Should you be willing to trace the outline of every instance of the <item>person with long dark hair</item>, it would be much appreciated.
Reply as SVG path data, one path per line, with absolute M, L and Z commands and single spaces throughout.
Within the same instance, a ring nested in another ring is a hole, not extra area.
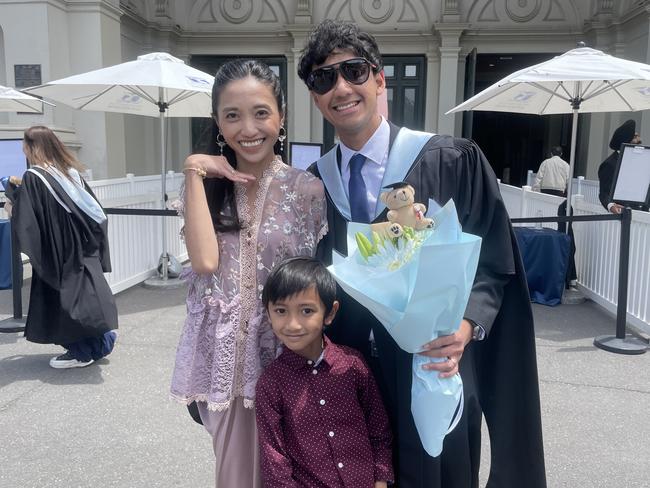
M 103 273 L 111 271 L 107 232 L 107 217 L 92 191 L 80 174 L 84 167 L 48 127 L 34 126 L 24 131 L 23 149 L 30 166 L 22 179 L 22 184 L 14 197 L 12 220 L 21 252 L 29 256 L 32 269 L 31 289 L 25 336 L 31 342 L 62 345 L 66 353 L 51 359 L 50 364 L 53 368 L 71 368 L 87 366 L 110 353 L 114 346 L 118 321 L 117 309 L 112 293 Z
M 184 234 L 192 269 L 184 275 L 189 283 L 187 302 L 188 314 L 178 347 L 171 389 L 172 396 L 184 403 L 196 402 L 202 423 L 212 437 L 216 463 L 216 483 L 218 487 L 252 488 L 260 486 L 258 447 L 254 407 L 256 382 L 262 371 L 279 353 L 281 345 L 272 330 L 261 299 L 263 285 L 272 268 L 285 258 L 299 255 L 314 256 L 318 242 L 327 231 L 324 191 L 321 182 L 309 173 L 287 166 L 278 155 L 286 138 L 284 98 L 278 78 L 267 65 L 257 61 L 237 59 L 226 63 L 216 73 L 211 96 L 215 135 L 208 153 L 188 156 L 184 166 L 185 182 L 179 211 L 185 216 Z

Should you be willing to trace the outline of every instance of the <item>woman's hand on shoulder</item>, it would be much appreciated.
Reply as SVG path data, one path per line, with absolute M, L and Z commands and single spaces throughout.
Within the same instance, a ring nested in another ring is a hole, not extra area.
M 183 172 L 187 175 L 192 173 L 201 176 L 201 171 L 205 171 L 205 176 L 213 178 L 226 178 L 238 183 L 247 183 L 255 180 L 254 176 L 250 174 L 241 172 L 236 170 L 232 167 L 224 156 L 201 154 L 192 154 L 185 160 Z

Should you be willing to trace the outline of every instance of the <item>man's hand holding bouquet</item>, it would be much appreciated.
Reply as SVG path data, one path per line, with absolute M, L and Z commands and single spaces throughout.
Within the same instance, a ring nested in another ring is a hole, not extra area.
M 454 335 L 461 323 L 471 290 L 478 262 L 481 238 L 462 232 L 453 201 L 441 208 L 430 199 L 427 217 L 423 205 L 414 203 L 414 189 L 403 182 L 387 186 L 389 191 L 381 194 L 381 199 L 389 209 L 387 222 L 376 224 L 348 223 L 348 256 L 344 257 L 335 252 L 330 270 L 343 290 L 364 306 L 381 322 L 400 348 L 413 354 L 413 370 L 411 396 L 411 410 L 423 447 L 432 456 L 438 456 L 442 450 L 443 437 L 454 428 L 462 413 L 462 381 L 458 373 L 449 378 L 423 367 L 433 361 L 446 361 L 446 358 L 434 359 L 417 353 L 425 351 L 429 342 L 440 337 Z

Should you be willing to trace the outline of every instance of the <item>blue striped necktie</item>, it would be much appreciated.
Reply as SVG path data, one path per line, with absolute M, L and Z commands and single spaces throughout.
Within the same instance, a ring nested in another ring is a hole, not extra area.
M 350 172 L 350 177 L 348 186 L 351 215 L 351 220 L 355 222 L 368 223 L 371 221 L 368 208 L 367 189 L 361 171 L 367 158 L 361 154 L 356 154 L 351 157 L 349 164 Z

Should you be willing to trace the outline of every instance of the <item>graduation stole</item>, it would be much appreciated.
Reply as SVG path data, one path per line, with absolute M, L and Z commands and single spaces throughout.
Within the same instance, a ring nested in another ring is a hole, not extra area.
M 381 186 L 405 180 L 408 173 L 420 152 L 425 145 L 434 134 L 411 130 L 406 128 L 401 128 L 389 150 L 389 154 Z M 347 221 L 351 220 L 350 204 L 344 186 L 337 159 L 338 144 L 334 148 L 317 161 L 317 167 L 322 181 L 333 203 L 341 214 Z M 378 197 L 374 215 L 372 219 L 376 219 L 387 207 Z

